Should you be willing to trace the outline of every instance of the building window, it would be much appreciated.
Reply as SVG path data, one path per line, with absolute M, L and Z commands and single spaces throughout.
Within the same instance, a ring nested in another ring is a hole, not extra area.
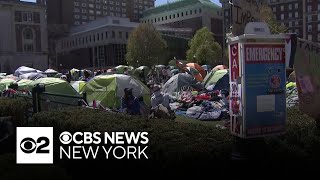
M 79 6 L 79 2 L 74 2 L 74 6 Z
M 74 15 L 75 20 L 76 19 L 79 19 L 81 17 L 78 15 Z
M 295 9 L 298 9 L 298 3 L 295 3 Z
M 100 34 L 98 32 L 97 37 L 97 41 L 101 40 L 100 39 Z
M 87 5 L 90 7 L 88 8 L 94 8 L 94 5 L 92 4 Z
M 192 15 L 192 10 L 190 10 L 190 15 Z
M 119 32 L 119 38 L 122 38 L 122 32 Z
M 101 15 L 101 11 L 96 11 L 97 16 L 98 15 Z
M 82 7 L 86 7 L 88 5 L 86 3 L 82 3 Z
M 173 14 L 173 18 L 175 18 L 175 14 Z
M 299 26 L 299 22 L 297 21 L 295 21 L 295 26 Z
M 165 20 L 167 20 L 167 16 L 165 16 Z
M 320 14 L 318 14 L 318 21 L 320 21 Z
M 80 22 L 79 21 L 75 21 L 74 24 L 75 25 L 80 25 Z
M 115 38 L 115 33 L 116 32 L 112 31 L 112 38 Z
M 289 21 L 289 27 L 292 27 L 292 23 L 293 22 Z
M 160 18 L 158 18 L 158 21 L 160 21 Z
M 295 18 L 298 18 L 298 12 L 295 12 Z
M 179 17 L 179 13 L 177 13 L 177 19 Z
M 105 36 L 107 40 L 108 37 L 108 32 L 105 32 Z
M 188 11 L 185 12 L 186 16 L 188 15 Z
M 89 14 L 94 14 L 94 11 L 93 10 L 89 10 Z
M 87 16 L 82 16 L 82 19 L 87 20 Z
M 194 13 L 197 14 L 197 10 L 194 10 Z
M 272 7 L 272 11 L 275 12 L 276 12 L 276 7 Z M 226 10 L 226 12 L 227 12 L 227 11 Z
M 310 34 L 308 34 L 308 40 L 311 41 L 312 41 L 312 35 Z
M 26 52 L 34 52 L 34 39 L 35 39 L 33 30 L 30 28 L 25 28 L 22 30 L 22 34 L 23 40 L 22 38 L 23 46 L 23 51 Z
M 298 36 L 300 31 L 298 30 L 300 29 L 295 29 L 297 30 L 295 31 Z
M 82 13 L 87 13 L 86 9 L 82 9 Z
M 126 39 L 130 38 L 129 37 L 129 33 L 127 31 L 126 33 Z
M 81 11 L 77 8 L 74 8 L 74 12 L 79 12 Z
M 308 32 L 312 32 L 312 25 L 308 25 Z
M 317 35 L 317 40 L 320 41 L 320 34 Z
M 284 11 L 284 6 L 283 5 L 280 7 L 281 11 Z
M 318 24 L 317 27 L 318 27 L 318 31 L 320 31 L 320 24 Z
M 289 4 L 288 6 L 289 10 L 292 10 L 292 4 Z
M 162 22 L 164 20 L 163 16 L 162 18 Z
M 184 15 L 183 11 L 181 14 L 182 18 Z
M 312 12 L 312 7 L 313 6 L 309 5 L 307 7 L 307 12 Z
M 31 12 L 22 12 L 22 21 L 25 22 L 32 22 L 33 21 L 32 18 L 33 20 L 32 13 Z
M 289 18 L 292 18 L 292 13 L 291 12 L 288 14 Z
M 311 22 L 312 20 L 312 16 L 310 15 L 308 15 L 308 22 Z
M 284 14 L 281 14 L 281 20 L 284 20 Z

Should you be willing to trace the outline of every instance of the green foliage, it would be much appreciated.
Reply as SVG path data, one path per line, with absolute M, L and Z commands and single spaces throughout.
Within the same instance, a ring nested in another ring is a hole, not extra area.
M 24 114 L 27 110 L 28 108 L 32 107 L 31 105 L 27 103 L 24 99 L 20 98 L 15 99 L 9 98 L 0 98 L 0 117 L 11 116 L 12 116 L 12 118 L 14 125 L 22 125 L 24 120 Z
M 221 59 L 222 49 L 218 42 L 216 42 L 213 36 L 213 33 L 209 31 L 206 27 L 204 27 L 196 32 L 196 33 L 192 39 L 189 43 L 190 48 L 187 52 L 187 60 L 190 62 L 194 62 L 200 64 L 206 64 L 215 65 L 219 62 L 217 60 Z
M 262 5 L 264 6 L 260 7 L 261 18 L 262 20 L 263 21 L 268 24 L 269 27 L 272 34 L 286 33 L 289 30 L 286 27 L 279 24 L 274 15 L 271 8 L 267 5 Z
M 128 41 L 126 58 L 127 64 L 136 67 L 143 65 L 151 67 L 153 65 L 159 64 L 163 64 L 166 62 L 167 42 L 162 38 L 160 33 L 155 29 L 153 25 L 149 24 L 145 24 L 141 23 L 130 35 Z

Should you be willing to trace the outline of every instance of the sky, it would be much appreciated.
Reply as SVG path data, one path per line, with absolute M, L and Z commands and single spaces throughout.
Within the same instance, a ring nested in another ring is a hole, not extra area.
M 169 1 L 173 2 L 174 0 L 156 0 L 156 4 L 155 2 L 156 6 L 164 4 L 168 3 L 166 2 Z M 216 3 L 216 4 L 221 6 L 221 3 L 220 5 L 219 0 L 211 0 L 212 2 Z M 35 0 L 22 0 L 25 1 L 35 2 Z

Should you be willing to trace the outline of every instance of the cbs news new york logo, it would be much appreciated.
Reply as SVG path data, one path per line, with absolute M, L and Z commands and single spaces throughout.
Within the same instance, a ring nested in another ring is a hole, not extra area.
M 17 164 L 53 164 L 53 128 L 51 127 L 17 127 L 16 151 L 16 160 Z

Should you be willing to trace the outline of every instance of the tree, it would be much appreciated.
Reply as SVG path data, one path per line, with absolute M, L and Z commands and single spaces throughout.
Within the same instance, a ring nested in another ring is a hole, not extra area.
M 219 59 L 221 59 L 222 49 L 220 45 L 215 40 L 213 36 L 213 33 L 209 31 L 206 27 L 203 28 L 197 31 L 193 38 L 189 41 L 189 48 L 190 48 L 187 52 L 187 60 L 190 62 L 194 62 L 200 64 L 209 64 L 214 65 L 212 64 L 217 64 Z
M 273 13 L 272 9 L 267 5 L 265 4 L 261 6 L 260 9 L 261 20 L 268 24 L 270 30 L 272 34 L 286 33 L 288 29 L 284 26 L 280 25 L 277 21 Z
M 128 41 L 126 59 L 127 63 L 132 66 L 137 67 L 142 65 L 151 67 L 152 65 L 159 64 L 163 64 L 166 60 L 166 52 L 167 46 L 166 41 L 162 38 L 160 33 L 155 29 L 153 25 L 149 24 L 140 24 L 130 35 Z

